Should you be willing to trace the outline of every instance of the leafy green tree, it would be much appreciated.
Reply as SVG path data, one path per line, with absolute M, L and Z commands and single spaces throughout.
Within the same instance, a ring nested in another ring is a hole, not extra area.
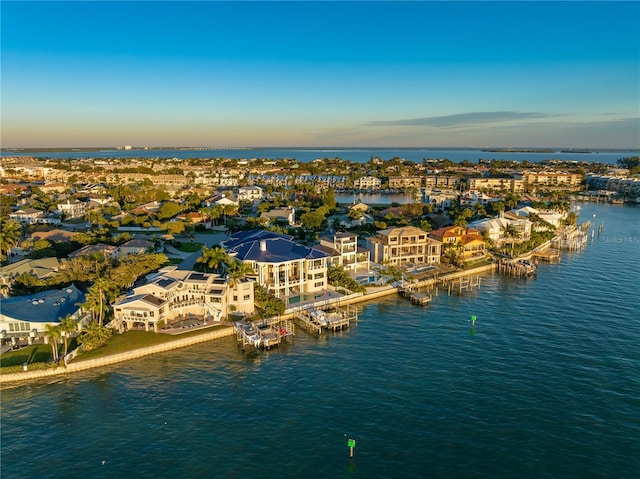
M 455 266 L 459 267 L 463 265 L 463 258 L 464 248 L 462 244 L 458 243 L 449 243 L 443 245 L 443 249 L 442 256 L 445 260 L 447 262 Z
M 315 230 L 320 229 L 325 219 L 327 211 L 326 207 L 321 207 L 316 210 L 303 213 L 300 217 L 300 221 L 305 228 L 309 230 Z
M 47 289 L 46 283 L 30 273 L 26 271 L 16 277 L 10 287 L 10 292 L 11 296 L 18 296 L 32 294 Z
M 492 202 L 488 205 L 493 215 L 497 215 L 502 212 L 505 211 L 505 203 L 501 201 L 497 201 L 499 202 Z
M 419 226 L 420 229 L 426 232 L 428 232 L 432 230 L 432 226 L 430 222 L 429 221 L 425 219 L 420 221 Z
M 395 266 L 388 264 L 384 264 L 380 271 L 381 275 L 387 276 L 391 278 L 390 282 L 401 280 L 403 279 L 403 273 L 400 269 Z
M 627 168 L 631 170 L 640 167 L 640 157 L 636 156 L 631 157 L 621 158 L 617 160 L 618 165 L 623 168 Z
M 464 209 L 460 211 L 459 211 L 455 217 L 454 220 L 454 224 L 457 226 L 463 226 L 463 227 L 467 225 L 469 219 L 473 216 L 473 212 L 469 209 Z
M 181 221 L 171 221 L 163 223 L 162 227 L 164 228 L 170 233 L 175 235 L 184 233 L 186 229 L 186 227 L 185 222 Z
M 330 266 L 327 271 L 328 283 L 335 287 L 342 287 L 349 290 L 353 292 L 365 292 L 366 288 L 362 285 L 349 276 L 346 272 L 343 267 L 337 266 Z
M 325 194 L 323 200 L 324 205 L 328 208 L 329 211 L 333 210 L 336 208 L 337 204 L 335 197 L 335 193 L 333 188 L 329 188 Z
M 183 210 L 182 206 L 176 203 L 172 202 L 166 202 L 161 205 L 156 215 L 159 220 L 163 220 L 172 218 L 178 214 Z
M 222 209 L 223 216 L 223 220 L 224 224 L 226 224 L 228 215 L 229 216 L 233 216 L 237 214 L 238 210 L 238 206 L 234 205 L 224 205 Z
M 255 303 L 262 317 L 270 317 L 283 314 L 286 308 L 285 302 L 270 293 L 262 286 L 256 283 L 255 285 L 254 296 Z
M 486 216 L 487 216 L 487 212 L 485 208 L 482 204 L 478 202 L 474 205 L 473 210 L 473 215 L 477 218 L 482 218 Z
M 249 275 L 256 274 L 250 264 L 246 263 L 234 258 L 229 258 L 227 254 L 227 256 L 230 260 L 228 267 L 228 273 L 230 280 L 230 286 L 232 287 L 240 280 Z
M 378 230 L 382 230 L 387 229 L 387 223 L 383 221 L 374 221 L 374 225 Z
M 349 210 L 348 214 L 348 218 L 353 221 L 356 221 L 361 219 L 363 215 L 362 211 L 357 208 L 353 208 Z
M 564 224 L 568 226 L 575 226 L 577 223 L 578 218 L 578 214 L 576 212 L 572 211 L 566 215 L 566 216 L 563 221 Z

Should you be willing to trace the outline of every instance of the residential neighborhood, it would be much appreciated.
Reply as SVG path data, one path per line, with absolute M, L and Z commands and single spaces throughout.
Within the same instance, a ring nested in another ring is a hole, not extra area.
M 417 271 L 435 273 L 480 265 L 530 252 L 567 229 L 575 228 L 577 215 L 570 209 L 570 200 L 616 199 L 633 201 L 640 195 L 638 175 L 624 177 L 626 169 L 609 169 L 597 164 L 553 163 L 527 164 L 499 161 L 474 164 L 427 159 L 421 165 L 396 158 L 386 161 L 376 157 L 364 164 L 338 159 L 319 159 L 305 165 L 291 159 L 242 161 L 226 159 L 163 161 L 139 159 L 98 161 L 6 158 L 0 169 L 2 204 L 1 218 L 2 344 L 11 348 L 37 341 L 57 341 L 56 329 L 66 318 L 76 326 L 65 334 L 78 335 L 86 325 L 96 322 L 116 334 L 134 330 L 177 334 L 186 328 L 202 327 L 240 318 L 264 317 L 342 290 L 350 293 L 386 284 L 398 278 L 410 280 Z M 335 196 L 352 192 L 384 194 L 407 193 L 412 200 L 406 203 L 370 204 L 360 200 L 349 203 L 337 202 Z

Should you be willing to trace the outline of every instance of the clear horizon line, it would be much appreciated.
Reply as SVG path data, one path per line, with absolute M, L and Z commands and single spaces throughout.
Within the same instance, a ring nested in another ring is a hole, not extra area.
M 428 150 L 449 149 L 477 149 L 481 150 L 490 149 L 513 150 L 567 150 L 590 151 L 640 151 L 640 147 L 590 147 L 568 146 L 500 146 L 490 145 L 476 146 L 472 145 L 462 146 L 398 146 L 332 145 L 327 146 L 313 145 L 302 146 L 298 145 L 256 146 L 209 146 L 187 145 L 159 146 L 108 145 L 99 146 L 48 146 L 40 147 L 36 146 L 2 147 L 0 151 L 33 150 L 60 150 L 65 151 L 95 149 L 103 149 L 124 150 L 124 146 L 130 146 L 130 150 L 167 149 L 184 149 L 219 150 L 242 149 L 250 150 L 259 149 L 271 150 L 280 149 L 316 149 L 321 150 L 344 149 L 361 149 L 365 150 L 382 149 L 388 150 L 399 149 L 424 149 Z

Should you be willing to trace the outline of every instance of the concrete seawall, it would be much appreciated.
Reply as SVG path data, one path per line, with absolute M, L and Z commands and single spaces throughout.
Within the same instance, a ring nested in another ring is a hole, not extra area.
M 65 367 L 61 367 L 8 374 L 0 374 L 0 384 L 21 381 L 57 376 L 81 371 L 89 369 L 113 364 L 142 357 L 153 354 L 172 350 L 233 335 L 233 327 L 230 326 L 223 329 L 219 329 L 212 331 L 160 344 L 94 359 L 72 363 L 69 364 Z
M 64 367 L 51 368 L 8 374 L 0 374 L 0 384 L 31 380 L 63 375 L 117 363 L 154 354 L 234 335 L 233 327 L 228 327 L 156 345 L 85 361 L 73 362 Z M 370 301 L 398 293 L 398 288 L 388 286 L 372 289 L 366 294 L 355 294 L 348 297 L 328 300 L 326 304 L 344 305 Z M 447 274 L 437 279 L 432 279 L 421 282 L 417 286 L 427 286 L 441 280 L 451 280 L 461 277 L 495 271 L 496 264 L 491 264 L 471 269 Z M 281 318 L 286 319 L 293 317 L 294 312 L 284 314 Z

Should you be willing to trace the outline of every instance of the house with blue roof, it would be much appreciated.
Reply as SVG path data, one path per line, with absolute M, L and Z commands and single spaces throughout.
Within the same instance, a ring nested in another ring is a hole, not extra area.
M 0 336 L 4 341 L 9 340 L 15 345 L 20 341 L 25 340 L 31 345 L 35 339 L 43 339 L 47 342 L 46 329 L 47 325 L 57 326 L 67 315 L 79 321 L 79 330 L 90 317 L 90 313 L 79 306 L 85 302 L 85 295 L 73 285 L 66 288 L 58 290 L 50 290 L 30 295 L 12 297 L 0 300 Z
M 320 292 L 326 290 L 328 285 L 327 274 L 327 262 L 330 255 L 318 248 L 305 246 L 293 241 L 291 236 L 279 234 L 262 230 L 253 230 L 235 233 L 227 240 L 221 243 L 229 255 L 243 262 L 248 263 L 257 274 L 257 281 L 271 293 L 280 298 L 285 298 Z

